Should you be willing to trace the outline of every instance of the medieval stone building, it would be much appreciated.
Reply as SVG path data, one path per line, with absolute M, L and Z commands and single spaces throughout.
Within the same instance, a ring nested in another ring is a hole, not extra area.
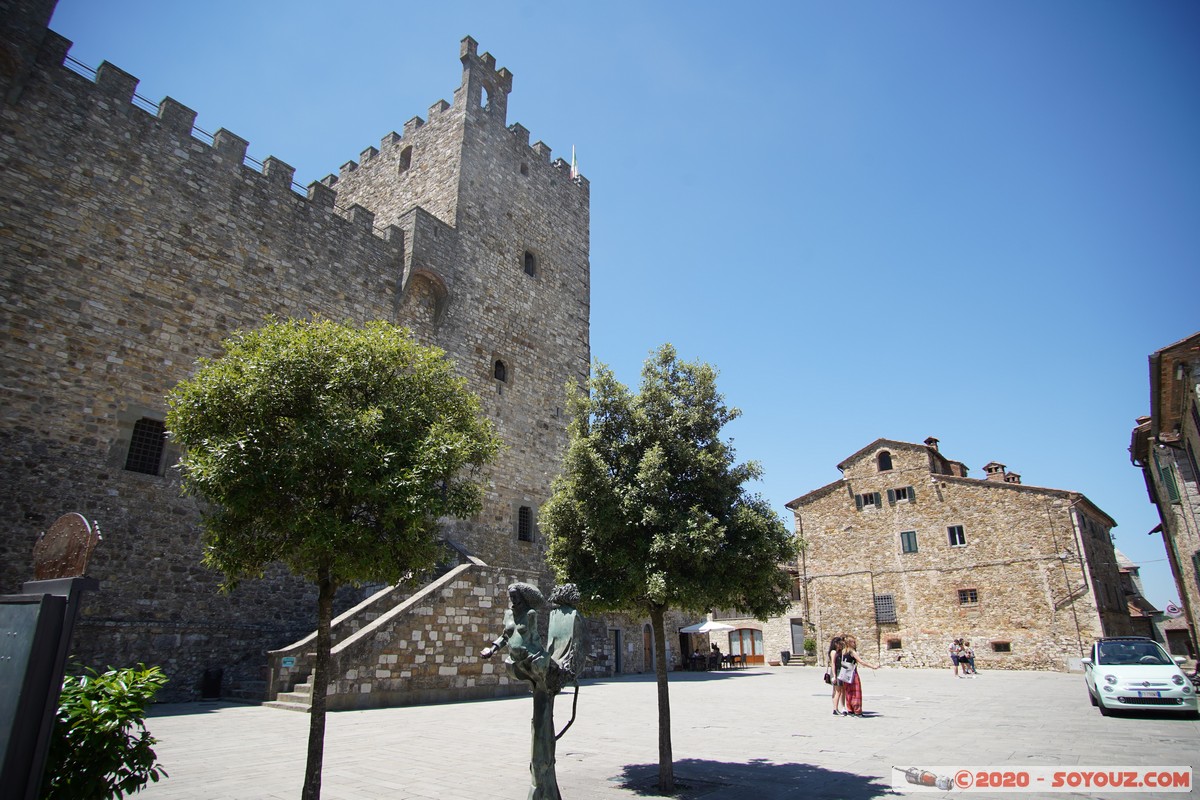
M 0 466 L 7 490 L 0 496 L 0 591 L 15 592 L 30 576 L 34 538 L 60 515 L 75 510 L 98 523 L 104 536 L 89 570 L 102 589 L 87 597 L 74 651 L 86 665 L 160 663 L 172 678 L 165 699 L 187 699 L 206 691 L 260 698 L 265 689 L 267 652 L 300 640 L 315 624 L 313 592 L 280 570 L 221 595 L 218 576 L 201 565 L 195 502 L 181 495 L 173 450 L 164 433 L 165 394 L 235 330 L 256 327 L 268 316 L 405 324 L 424 342 L 442 347 L 477 394 L 508 447 L 491 470 L 483 512 L 448 525 L 445 536 L 459 555 L 456 570 L 413 594 L 384 591 L 345 622 L 335 656 L 338 690 L 358 699 L 331 700 L 331 707 L 489 694 L 507 682 L 474 656 L 499 618 L 508 580 L 548 581 L 536 519 L 565 447 L 564 386 L 589 370 L 589 183 L 505 114 L 514 76 L 468 38 L 461 40 L 462 81 L 449 103 L 441 99 L 322 180 L 298 188 L 289 165 L 273 155 L 258 163 L 247 158 L 247 141 L 224 129 L 209 134 L 194 127 L 195 111 L 169 97 L 153 102 L 135 95 L 138 80 L 110 63 L 91 71 L 67 58 L 71 43 L 47 28 L 54 0 L 0 0 L 0 300 L 2 323 Z M 611 670 L 620 655 L 604 648 L 628 641 L 627 669 L 637 669 L 637 626 L 628 637 L 601 634 L 592 651 L 597 671 Z M 282 689 L 303 677 L 286 655 L 272 677 Z M 343 597 L 342 609 L 363 597 Z
M 798 567 L 798 614 L 803 610 L 822 649 L 836 633 L 854 633 L 866 658 L 888 664 L 907 666 L 949 666 L 948 649 L 954 638 L 970 640 L 980 668 L 1066 669 L 1099 636 L 1132 633 L 1110 530 L 1116 523 L 1081 493 L 1023 485 L 1019 477 L 995 461 L 986 465 L 984 479 L 967 477 L 967 467 L 942 455 L 934 438 L 921 445 L 879 438 L 838 465 L 842 478 L 787 503 L 795 516 L 796 532 L 807 544 Z
M 1197 455 L 1200 451 L 1200 332 L 1149 355 L 1150 415 L 1139 418 L 1132 434 L 1130 452 L 1134 465 L 1142 470 L 1150 500 L 1157 508 L 1161 522 L 1151 533 L 1161 532 L 1180 599 L 1180 615 L 1167 626 L 1167 635 L 1173 653 L 1197 659 L 1200 640 L 1200 462 Z

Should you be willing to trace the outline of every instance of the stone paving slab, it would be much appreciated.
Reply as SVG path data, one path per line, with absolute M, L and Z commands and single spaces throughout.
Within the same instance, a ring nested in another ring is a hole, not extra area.
M 796 800 L 811 798 L 862 800 L 891 795 L 891 766 L 1121 766 L 1181 766 L 1200 767 L 1200 721 L 1144 713 L 1104 718 L 1089 704 L 1081 674 L 988 671 L 972 679 L 955 678 L 950 670 L 884 669 L 864 673 L 864 718 L 834 717 L 820 667 L 780 667 L 713 673 L 672 673 L 670 683 L 673 752 L 676 778 L 687 789 L 678 796 L 700 800 Z M 527 794 L 531 699 L 521 697 L 445 705 L 330 713 L 328 718 L 322 797 L 326 800 L 519 800 Z M 308 715 L 225 702 L 156 706 L 148 722 L 161 762 L 171 776 L 137 795 L 148 800 L 295 800 L 303 781 Z M 657 701 L 653 675 L 587 682 L 580 691 L 578 720 L 559 742 L 557 772 L 564 800 L 606 800 L 652 796 L 657 772 Z M 964 797 L 1095 797 L 1096 793 L 1063 794 L 951 792 Z M 560 728 L 569 718 L 571 695 L 563 694 L 556 707 Z M 1149 793 L 1125 793 L 1119 797 L 1155 797 Z M 1196 791 L 1165 797 L 1200 797 Z

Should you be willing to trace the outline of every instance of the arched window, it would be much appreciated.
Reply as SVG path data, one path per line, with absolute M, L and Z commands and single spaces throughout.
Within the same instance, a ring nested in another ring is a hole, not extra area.
M 533 253 L 528 250 L 524 252 L 524 270 L 527 275 L 533 276 L 537 274 L 537 258 Z
M 401 173 L 408 171 L 411 166 L 412 160 L 412 145 L 406 147 L 401 151 L 400 156 L 398 170 Z
M 881 451 L 878 456 L 878 472 L 887 471 L 893 469 L 892 459 L 890 453 L 887 451 Z
M 494 366 L 494 378 L 501 382 L 507 382 L 507 371 L 506 366 L 502 360 L 496 360 Z

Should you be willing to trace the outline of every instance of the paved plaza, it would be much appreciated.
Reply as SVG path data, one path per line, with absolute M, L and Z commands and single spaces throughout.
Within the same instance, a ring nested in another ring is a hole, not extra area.
M 1081 674 L 988 671 L 973 679 L 956 679 L 949 670 L 885 669 L 864 672 L 864 718 L 834 717 L 821 668 L 781 667 L 710 673 L 672 673 L 670 691 L 675 772 L 683 798 L 799 800 L 806 797 L 863 800 L 890 795 L 892 766 L 1187 766 L 1200 767 L 1200 721 L 1147 714 L 1103 718 L 1088 702 Z M 524 800 L 528 786 L 530 697 L 330 714 L 326 738 L 323 793 L 324 800 Z M 156 706 L 148 722 L 161 762 L 171 776 L 136 796 L 145 800 L 296 800 L 302 786 L 308 718 L 305 714 L 228 702 Z M 558 743 L 558 779 L 564 800 L 609 800 L 653 795 L 657 768 L 657 705 L 653 675 L 586 682 L 580 690 L 578 720 Z M 967 794 L 963 797 L 1108 797 L 1093 789 L 1075 794 Z M 563 694 L 556 708 L 560 728 L 569 718 L 571 695 Z M 1119 797 L 1151 797 L 1149 793 L 1127 793 Z

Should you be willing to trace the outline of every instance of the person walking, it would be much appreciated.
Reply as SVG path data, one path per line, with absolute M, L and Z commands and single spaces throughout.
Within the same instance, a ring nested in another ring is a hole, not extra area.
M 955 677 L 960 677 L 960 664 L 962 649 L 962 639 L 955 639 L 950 646 L 949 651 Z
M 841 665 L 841 652 L 843 644 L 844 636 L 840 634 L 833 637 L 829 645 L 828 662 L 826 681 L 832 684 L 833 716 L 839 716 L 845 712 L 839 711 L 839 707 L 844 707 L 844 693 L 843 688 L 838 680 L 838 676 Z
M 964 674 L 977 675 L 977 671 L 975 665 L 975 655 L 969 641 L 964 641 L 961 650 L 959 658 Z
M 861 682 L 859 676 L 859 666 L 864 666 L 876 670 L 880 667 L 864 660 L 857 651 L 857 639 L 852 635 L 846 635 L 843 640 L 843 645 L 841 653 L 841 670 L 838 675 L 839 681 L 842 685 L 848 714 L 862 718 L 862 695 Z

